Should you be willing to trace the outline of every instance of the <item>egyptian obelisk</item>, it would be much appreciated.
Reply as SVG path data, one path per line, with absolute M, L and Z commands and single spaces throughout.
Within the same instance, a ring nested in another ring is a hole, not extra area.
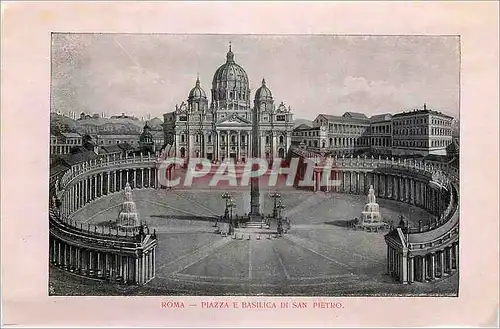
M 259 132 L 260 112 L 258 106 L 254 106 L 253 110 L 252 121 L 252 158 L 256 159 L 260 157 L 260 139 Z M 251 190 L 250 207 L 250 217 L 252 218 L 260 216 L 260 200 L 259 181 L 259 177 L 251 177 L 250 186 Z M 254 172 L 258 170 L 259 165 L 254 162 L 252 165 L 252 171 Z

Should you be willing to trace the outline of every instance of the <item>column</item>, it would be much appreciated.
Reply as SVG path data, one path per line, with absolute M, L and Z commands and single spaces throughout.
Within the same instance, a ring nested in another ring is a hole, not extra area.
M 70 266 L 68 266 L 70 271 L 73 271 L 74 268 L 73 267 L 74 262 L 73 261 L 73 255 L 72 257 L 73 252 L 73 248 L 70 244 L 69 246 L 69 260 L 68 265 Z
M 119 262 L 119 258 L 118 254 L 115 254 L 113 258 L 114 258 L 112 269 L 113 273 L 112 274 L 112 278 L 115 280 L 117 280 L 119 276 L 121 276 L 120 266 Z
M 434 280 L 435 278 L 436 268 L 435 263 L 436 265 L 436 261 L 435 256 L 436 256 L 434 252 L 432 252 L 430 256 L 430 280 Z
M 131 182 L 129 180 L 129 169 L 127 169 L 126 172 L 126 183 L 127 183 Z
M 52 263 L 56 265 L 57 265 L 57 243 L 55 239 L 52 239 Z
M 98 176 L 97 174 L 93 176 L 94 178 L 94 198 L 92 199 L 96 199 L 98 195 Z
M 316 170 L 314 170 L 314 192 L 320 191 L 321 186 L 320 183 L 320 172 Z
M 145 184 L 144 173 L 144 168 L 139 169 L 141 170 L 141 188 L 145 188 Z
M 74 211 L 77 211 L 79 208 L 79 182 L 77 182 L 74 186 Z
M 81 250 L 82 249 L 78 248 L 76 250 L 76 271 L 79 273 L 81 273 L 82 269 L 81 262 Z
M 156 257 L 156 247 L 153 248 L 152 257 L 152 277 L 154 278 L 156 274 L 156 267 L 155 263 Z
M 387 260 L 387 274 L 390 275 L 391 275 L 391 255 L 390 248 L 391 247 L 387 246 L 387 256 L 386 254 Z
M 124 281 L 125 283 L 129 281 L 130 279 L 129 262 L 129 257 L 125 257 L 124 260 L 125 258 L 124 267 L 123 265 L 124 270 L 123 277 L 124 277 Z
M 217 131 L 217 135 L 216 152 L 217 156 L 216 160 L 220 161 L 221 157 L 221 151 L 220 153 L 221 145 L 220 143 L 221 139 L 221 135 L 220 131 Z
M 401 267 L 400 272 L 401 274 L 400 279 L 403 284 L 407 284 L 408 282 L 408 274 L 409 270 L 408 268 L 409 262 L 406 254 L 403 252 L 400 256 L 400 265 Z
M 356 177 L 356 194 L 361 194 L 360 185 L 360 173 L 358 172 L 355 173 Z
M 106 190 L 107 190 L 106 194 L 109 195 L 110 193 L 110 183 L 111 179 L 110 177 L 111 173 L 109 170 L 107 173 L 107 186 Z
M 455 269 L 458 269 L 459 267 L 459 245 L 457 241 L 453 246 L 455 257 Z
M 67 244 L 63 244 L 64 249 L 63 252 L 63 262 L 62 264 L 65 270 L 66 269 L 68 268 L 68 248 Z
M 101 252 L 96 252 L 97 256 L 97 264 L 96 273 L 98 277 L 102 276 L 102 272 L 101 259 Z
M 440 251 L 439 252 L 439 258 L 440 272 L 440 276 L 441 278 L 444 277 L 445 273 L 445 258 L 444 260 L 445 253 L 444 249 Z
M 132 170 L 133 174 L 133 188 L 137 188 L 137 182 L 136 180 L 137 176 L 137 172 L 135 168 Z
M 88 264 L 90 265 L 88 267 L 89 271 L 89 275 L 94 275 L 94 262 L 93 251 L 91 250 L 88 251 L 89 260 Z
M 396 176 L 392 176 L 392 191 L 393 189 L 392 196 L 393 200 L 397 200 L 397 178 Z
M 135 262 L 134 279 L 135 283 L 138 284 L 140 279 L 139 278 L 139 259 L 137 258 L 135 258 Z
M 144 284 L 146 281 L 146 256 L 147 255 L 143 254 L 141 260 L 141 282 Z
M 409 283 L 413 283 L 414 281 L 414 274 L 415 270 L 414 261 L 414 256 L 409 256 L 408 273 L 408 281 Z
M 274 130 L 272 133 L 272 144 L 273 142 L 272 149 L 272 158 L 274 159 L 277 155 L 276 156 L 277 150 L 277 138 L 276 133 Z
M 241 136 L 241 132 L 242 131 L 238 130 L 237 135 L 237 143 L 236 158 L 236 162 L 240 161 L 240 148 Z
M 452 251 L 452 247 L 449 247 L 445 249 L 446 251 L 447 267 L 448 273 L 451 273 L 453 270 L 453 266 Z
M 101 179 L 100 192 L 100 196 L 103 196 L 104 194 L 104 173 L 103 171 L 100 175 Z
M 425 282 L 427 277 L 427 256 L 425 255 L 426 256 L 421 256 L 422 264 L 422 266 L 421 271 L 422 269 L 421 276 L 422 282 Z
M 80 254 L 80 262 L 81 260 L 80 267 L 80 273 L 84 275 L 87 275 L 86 257 L 86 251 L 85 249 L 81 249 Z

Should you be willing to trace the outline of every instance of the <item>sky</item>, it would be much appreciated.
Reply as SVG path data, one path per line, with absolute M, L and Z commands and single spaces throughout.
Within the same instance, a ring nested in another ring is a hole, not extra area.
M 277 105 L 282 102 L 291 106 L 295 118 L 312 120 L 320 113 L 340 115 L 347 111 L 362 112 L 368 116 L 384 113 L 394 113 L 423 107 L 424 102 L 430 108 L 459 118 L 459 37 L 423 36 L 343 36 L 321 35 L 181 35 L 156 34 L 52 34 L 52 70 L 51 105 L 53 110 L 64 113 L 68 111 L 98 113 L 104 112 L 108 116 L 122 113 L 163 118 L 161 114 L 174 111 L 175 105 L 185 101 L 199 74 L 201 85 L 209 97 L 213 75 L 218 67 L 225 63 L 230 41 L 235 60 L 248 74 L 252 96 L 264 77 Z

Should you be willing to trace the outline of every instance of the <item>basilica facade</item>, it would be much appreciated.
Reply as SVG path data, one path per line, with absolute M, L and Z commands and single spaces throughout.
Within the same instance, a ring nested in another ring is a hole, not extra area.
M 176 106 L 174 112 L 164 113 L 164 122 L 165 144 L 172 146 L 170 155 L 182 158 L 200 157 L 215 161 L 222 161 L 227 158 L 231 158 L 238 162 L 244 162 L 253 155 L 252 146 L 252 125 L 253 121 L 258 121 L 258 146 L 260 157 L 269 160 L 275 158 L 284 158 L 291 144 L 293 125 L 293 115 L 289 106 L 285 106 L 283 102 L 276 106 L 271 92 L 263 78 L 261 87 L 257 89 L 253 98 L 250 90 L 248 76 L 244 69 L 236 63 L 230 46 L 226 56 L 226 62 L 217 69 L 213 77 L 210 99 L 206 95 L 198 77 L 194 87 L 189 93 L 187 100 Z

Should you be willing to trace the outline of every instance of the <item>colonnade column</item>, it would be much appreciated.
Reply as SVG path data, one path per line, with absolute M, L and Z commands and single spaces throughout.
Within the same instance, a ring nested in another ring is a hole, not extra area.
M 414 265 L 414 256 L 409 256 L 408 273 L 408 281 L 409 283 L 413 283 L 414 281 L 415 263 Z
M 110 178 L 111 174 L 111 171 L 108 171 L 107 174 L 107 193 L 105 194 L 109 195 L 110 193 L 110 186 L 111 176 Z
M 439 271 L 441 278 L 445 276 L 445 261 L 444 259 L 445 251 L 444 249 L 440 251 L 439 252 L 439 263 L 440 271 Z
M 433 280 L 435 279 L 436 266 L 436 261 L 435 256 L 436 256 L 434 252 L 433 251 L 430 255 L 430 279 Z
M 421 264 L 422 262 L 421 271 L 421 281 L 424 282 L 426 281 L 427 277 L 427 257 L 425 256 L 421 256 Z

